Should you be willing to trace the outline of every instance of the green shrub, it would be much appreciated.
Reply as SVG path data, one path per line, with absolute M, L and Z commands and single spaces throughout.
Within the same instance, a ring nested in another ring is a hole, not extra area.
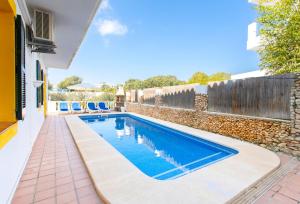
M 49 96 L 51 101 L 66 101 L 67 99 L 66 95 L 63 93 L 50 93 Z

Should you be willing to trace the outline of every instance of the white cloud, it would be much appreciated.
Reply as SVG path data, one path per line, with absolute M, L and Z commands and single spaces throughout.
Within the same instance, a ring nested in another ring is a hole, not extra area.
M 112 9 L 110 5 L 109 0 L 102 0 L 101 4 L 100 5 L 100 10 L 102 10 L 103 11 Z
M 102 36 L 115 35 L 121 36 L 126 34 L 128 31 L 128 30 L 127 26 L 122 24 L 117 20 L 109 20 L 105 19 L 107 20 L 99 20 L 97 24 L 98 31 Z

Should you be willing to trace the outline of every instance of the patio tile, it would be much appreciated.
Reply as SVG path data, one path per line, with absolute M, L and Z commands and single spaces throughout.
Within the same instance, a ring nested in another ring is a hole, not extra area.
M 28 166 L 35 165 L 33 166 L 38 165 L 41 163 L 41 159 L 39 158 L 35 158 L 37 159 L 33 159 L 29 160 L 28 165 L 27 163 Z
M 54 175 L 56 171 L 55 171 L 54 167 L 53 169 L 45 170 L 40 171 L 39 176 L 39 177 L 51 175 Z
M 278 192 L 281 188 L 281 186 L 280 185 L 276 185 L 272 187 L 271 190 L 275 192 Z
M 52 181 L 44 182 L 38 182 L 36 190 L 37 192 L 40 191 L 41 191 L 53 188 L 55 187 L 55 180 L 50 180 Z
M 33 194 L 35 191 L 35 186 L 27 186 L 29 187 L 18 188 L 15 194 L 15 197 L 19 197 L 24 196 L 29 194 Z
M 67 170 L 63 172 L 57 172 L 56 174 L 56 178 L 62 178 L 67 177 L 72 175 L 72 172 L 69 170 Z
M 67 176 L 69 177 L 57 178 L 56 179 L 56 186 L 62 185 L 70 183 L 74 182 L 73 181 L 73 180 L 72 176 Z
M 48 116 L 37 138 L 25 169 L 20 181 L 12 202 L 14 204 L 26 204 L 37 203 L 42 204 L 79 203 L 79 199 L 83 203 L 93 204 L 94 203 L 102 203 L 96 192 L 75 144 L 63 117 L 57 116 Z
M 46 162 L 55 162 L 55 156 L 47 156 L 49 157 L 44 156 L 42 159 L 42 164 Z
M 46 199 L 38 202 L 34 202 L 37 204 L 56 204 L 56 198 L 48 198 Z
M 93 186 L 91 185 L 87 185 L 89 186 L 86 186 L 76 189 L 77 194 L 79 198 L 87 196 L 87 195 L 96 194 L 96 193 Z
M 86 203 L 91 204 L 101 204 L 101 203 L 95 195 L 87 195 L 89 196 L 81 197 L 79 199 L 79 203 L 82 204 L 88 204 Z
M 18 197 L 14 197 L 12 203 L 13 204 L 28 204 L 32 203 L 34 198 L 34 194 L 26 194 L 28 195 Z
M 265 193 L 262 197 L 255 202 L 257 204 L 257 203 L 262 204 L 266 203 L 267 204 L 279 204 L 300 203 L 300 175 L 298 175 L 299 170 L 298 169 L 300 166 L 300 160 L 298 165 L 293 169 L 288 172 L 288 174 L 278 180 L 270 190 Z M 279 153 L 279 156 L 283 165 L 293 158 L 293 157 Z
M 76 194 L 74 190 L 68 192 L 57 196 L 56 199 L 57 204 L 62 204 L 69 203 L 73 202 L 71 203 L 77 203 L 77 201 Z
M 46 165 L 42 165 L 40 168 L 41 171 L 46 170 L 47 170 L 55 168 L 55 164 L 48 164 Z
M 91 180 L 87 178 L 83 179 L 80 180 L 76 181 L 75 182 L 75 187 L 78 188 L 84 187 L 92 184 Z
M 36 185 L 37 181 L 37 179 L 32 179 L 30 180 L 20 181 L 19 186 L 19 188 L 30 186 Z
M 73 173 L 74 177 L 74 179 L 75 181 L 85 179 L 85 178 L 89 178 L 89 177 L 88 173 L 84 171 L 85 172 Z
M 24 174 L 24 175 L 38 173 L 39 171 L 39 167 L 35 167 L 33 168 L 29 168 L 25 169 Z
M 57 158 L 55 161 L 57 163 L 64 162 L 68 159 L 66 158 Z
M 40 165 L 40 163 L 34 163 L 30 164 L 31 163 L 27 164 L 26 168 L 30 168 L 39 167 Z
M 274 195 L 274 202 L 272 203 L 277 204 L 295 204 L 299 203 L 297 201 L 290 198 L 279 193 L 278 193 Z
M 289 185 L 291 186 L 282 187 L 279 192 L 280 193 L 288 197 L 298 201 L 300 202 L 300 188 L 294 187 L 293 185 Z
M 62 185 L 56 187 L 56 194 L 59 195 L 70 191 L 74 191 L 74 185 L 72 181 L 71 183 L 69 183 Z
M 56 167 L 65 167 L 69 166 L 69 165 L 68 161 L 63 161 L 65 162 L 56 163 Z
M 276 192 L 270 191 L 269 191 L 266 193 L 255 202 L 257 204 L 266 204 L 270 203 L 272 198 L 275 193 Z
M 60 172 L 70 171 L 71 170 L 69 166 L 64 166 L 60 167 L 56 167 L 56 171 L 57 173 Z
M 53 189 L 44 190 L 46 191 L 37 192 L 35 195 L 34 200 L 35 202 L 43 200 L 50 198 L 54 198 L 55 196 L 55 188 L 51 188 Z
M 50 166 L 51 164 L 52 166 L 55 165 L 55 159 L 50 159 L 52 160 L 48 159 L 50 160 L 42 161 L 41 165 L 42 167 L 48 165 Z
M 45 183 L 55 180 L 55 175 L 45 175 L 47 176 L 42 176 L 38 178 L 38 183 Z
M 32 179 L 36 179 L 38 176 L 38 172 L 36 172 L 34 173 L 26 174 L 21 177 L 21 181 L 31 180 Z

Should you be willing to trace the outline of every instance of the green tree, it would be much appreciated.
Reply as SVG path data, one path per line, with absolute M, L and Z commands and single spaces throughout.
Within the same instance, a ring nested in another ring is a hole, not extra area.
M 89 100 L 94 101 L 114 101 L 115 99 L 115 94 L 106 92 L 106 93 L 101 94 L 103 95 L 91 97 Z
M 68 92 L 70 93 L 65 93 L 66 97 L 66 100 L 69 101 L 86 101 L 87 99 L 87 97 L 85 93 L 81 92 Z
M 103 92 L 111 93 L 115 94 L 116 93 L 116 89 L 117 87 L 109 85 L 105 83 L 104 82 L 100 88 L 100 91 Z
M 176 76 L 168 75 L 166 76 L 157 76 L 151 77 L 143 81 L 143 88 L 150 88 L 157 87 L 170 86 L 179 85 L 185 83 L 182 81 L 178 80 Z
M 51 84 L 49 80 L 48 85 L 48 90 L 52 90 L 53 89 L 53 85 L 52 82 Z
M 202 85 L 206 85 L 208 82 L 209 77 L 208 76 L 206 73 L 201 72 L 198 72 L 194 73 L 190 79 L 188 81 L 189 84 L 196 83 L 198 83 Z
M 221 72 L 217 72 L 217 73 L 210 75 L 208 80 L 209 82 L 218 81 L 228 80 L 232 77 L 231 76 L 229 73 Z
M 51 101 L 66 101 L 67 99 L 67 98 L 66 94 L 62 93 L 50 93 L 49 96 Z
M 58 88 L 62 89 L 66 89 L 69 86 L 73 85 L 80 84 L 82 83 L 82 79 L 80 77 L 76 76 L 70 76 L 72 77 L 68 77 L 66 78 L 57 85 L 58 87 Z
M 143 81 L 136 79 L 130 79 L 126 81 L 124 87 L 125 91 L 126 90 L 141 89 L 144 88 L 143 85 Z
M 273 74 L 280 74 L 300 71 L 300 6 L 299 0 L 282 0 L 278 1 L 270 0 L 260 0 L 260 4 L 256 7 L 260 16 L 257 21 L 261 24 L 260 34 L 262 38 L 262 48 L 258 51 L 261 59 L 260 68 L 266 70 Z M 273 2 L 272 6 L 267 4 Z

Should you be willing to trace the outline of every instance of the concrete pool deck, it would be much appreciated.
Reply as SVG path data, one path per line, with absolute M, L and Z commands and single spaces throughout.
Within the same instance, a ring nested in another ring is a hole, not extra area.
M 131 114 L 178 130 L 183 131 L 210 141 L 238 150 L 238 154 L 190 173 L 182 177 L 172 180 L 161 181 L 149 177 L 144 174 L 113 147 L 102 138 L 95 132 L 77 116 L 70 115 L 65 117 L 70 130 L 84 162 L 93 181 L 96 189 L 101 198 L 109 203 L 211 203 L 222 203 L 229 202 L 245 191 L 279 167 L 280 161 L 277 155 L 270 151 L 255 145 L 235 139 L 204 131 L 148 117 L 136 114 L 130 113 Z

